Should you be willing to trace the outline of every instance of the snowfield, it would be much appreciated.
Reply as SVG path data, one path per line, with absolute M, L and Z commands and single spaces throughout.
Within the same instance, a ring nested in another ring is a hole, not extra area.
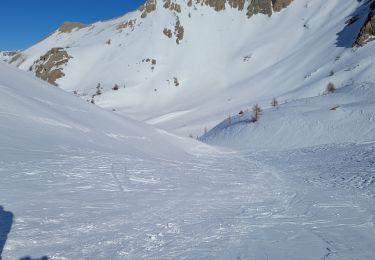
M 375 141 L 375 84 L 371 82 L 352 82 L 348 85 L 342 86 L 333 93 L 325 93 L 315 97 L 292 100 L 280 104 L 276 107 L 272 107 L 269 103 L 264 109 L 257 123 L 250 123 L 253 114 L 253 110 L 244 110 L 243 114 L 228 117 L 200 138 L 204 142 L 242 150 L 281 150 L 314 146 L 322 144 L 341 143 L 359 143 Z
M 271 154 L 267 153 L 223 154 L 219 156 L 207 156 L 183 162 L 162 160 L 149 160 L 128 156 L 119 156 L 91 151 L 66 150 L 45 159 L 0 162 L 1 179 L 0 200 L 2 205 L 15 214 L 16 219 L 5 248 L 4 259 L 16 259 L 25 255 L 39 256 L 46 255 L 53 259 L 286 259 L 346 259 L 372 259 L 375 252 L 374 201 L 374 169 L 375 147 L 373 143 L 359 146 L 333 146 Z
M 57 31 L 35 45 L 19 53 L 0 52 L 0 59 L 14 62 L 10 65 L 0 61 L 0 259 L 40 258 L 45 256 L 52 260 L 85 259 L 154 259 L 319 260 L 374 260 L 375 251 L 375 114 L 374 41 L 361 48 L 352 48 L 352 44 L 368 13 L 370 1 L 343 0 L 294 0 L 290 6 L 270 16 L 256 15 L 248 19 L 244 10 L 227 9 L 218 13 L 206 5 L 194 4 L 190 7 L 182 0 L 172 1 L 181 4 L 181 12 L 169 10 L 158 0 L 155 10 L 142 19 L 141 12 L 137 11 L 109 21 L 103 21 L 68 32 Z M 69 60 L 57 65 L 65 75 L 56 81 L 58 88 L 35 77 L 37 63 L 46 65 L 53 57 L 40 57 L 57 47 L 49 53 Z M 174 33 L 171 39 L 162 30 L 177 27 L 177 20 L 184 28 L 184 37 L 177 45 Z M 263 111 L 257 122 L 249 122 L 253 115 L 251 108 L 257 102 Z M 325 88 L 329 82 L 335 83 L 336 90 L 329 94 Z M 359 19 L 350 25 L 346 22 L 357 14 Z M 273 107 L 269 103 L 276 97 L 280 105 Z
M 375 143 L 349 144 L 335 144 L 280 151 L 235 151 L 211 147 L 164 132 L 100 109 L 4 64 L 0 64 L 1 117 L 0 204 L 14 215 L 14 222 L 3 251 L 3 259 L 18 259 L 25 256 L 39 257 L 46 256 L 52 259 L 286 259 L 373 259 L 375 235 L 374 219 Z M 120 133 L 127 138 L 117 138 Z M 150 144 L 144 146 L 145 138 Z

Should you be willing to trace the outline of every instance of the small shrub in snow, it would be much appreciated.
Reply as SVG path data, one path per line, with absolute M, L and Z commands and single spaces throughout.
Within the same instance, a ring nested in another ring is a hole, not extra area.
M 115 84 L 113 88 L 111 89 L 115 91 L 119 90 L 119 85 L 117 84 Z
M 106 41 L 106 44 L 109 45 L 111 44 L 111 40 L 109 39 L 110 40 Z
M 227 123 L 229 127 L 230 126 L 232 122 L 231 116 L 229 115 L 227 119 Z
M 93 97 L 96 95 L 101 95 L 102 94 L 101 91 L 102 88 L 100 83 L 99 82 L 96 88 L 97 89 L 95 95 Z
M 336 91 L 336 87 L 335 84 L 330 82 L 326 87 L 326 92 L 329 93 L 334 93 Z
M 333 70 L 331 70 L 329 74 L 330 77 L 334 76 L 334 74 L 335 74 Z
M 174 77 L 174 84 L 177 88 L 180 84 L 177 77 Z
M 275 108 L 276 108 L 280 105 L 279 104 L 276 98 L 273 98 L 271 102 L 271 106 Z
M 257 104 L 253 106 L 253 114 L 251 118 L 250 122 L 254 123 L 258 121 L 260 116 L 262 115 L 262 111 L 261 107 Z

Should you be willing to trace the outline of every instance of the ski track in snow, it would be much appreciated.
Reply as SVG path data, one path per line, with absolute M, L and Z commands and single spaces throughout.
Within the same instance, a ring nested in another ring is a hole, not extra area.
M 36 258 L 45 255 L 53 259 L 341 259 L 372 259 L 375 252 L 374 204 L 375 144 L 357 145 L 334 145 L 280 152 L 237 153 L 203 157 L 187 162 L 139 159 L 110 154 L 66 150 L 47 159 L 18 162 L 0 162 L 0 205 L 13 212 L 16 218 L 4 251 L 4 259 L 17 259 L 28 254 Z

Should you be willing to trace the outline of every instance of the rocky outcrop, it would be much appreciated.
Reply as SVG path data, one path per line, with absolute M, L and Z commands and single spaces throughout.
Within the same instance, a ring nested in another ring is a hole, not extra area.
M 130 28 L 133 31 L 136 24 L 137 19 L 131 19 L 133 20 L 129 20 L 121 23 L 117 26 L 117 30 L 121 30 Z
M 264 14 L 270 16 L 272 15 L 272 4 L 271 0 L 251 0 L 250 5 L 249 3 L 248 9 L 247 16 L 250 17 L 256 14 L 260 14 L 258 13 Z
M 174 28 L 174 32 L 172 32 L 172 30 L 164 27 L 163 34 L 169 38 L 172 38 L 173 36 L 174 35 L 176 39 L 176 43 L 179 45 L 184 38 L 184 36 L 185 30 L 180 21 L 179 17 L 177 15 L 176 20 L 175 26 Z
M 248 17 L 258 14 L 263 14 L 271 16 L 273 12 L 278 12 L 290 5 L 293 0 L 196 0 L 195 3 L 197 4 L 206 5 L 211 7 L 215 9 L 215 11 L 220 11 L 224 10 L 228 7 L 237 9 L 241 11 L 245 8 L 247 2 L 248 3 L 247 8 L 247 13 Z M 192 1 L 188 1 L 188 6 L 192 6 Z
M 274 12 L 278 12 L 287 7 L 291 4 L 293 0 L 272 0 L 272 7 Z
M 204 4 L 211 7 L 215 9 L 215 11 L 221 11 L 226 9 L 226 7 L 227 3 L 229 7 L 238 9 L 239 10 L 243 10 L 245 5 L 245 1 L 247 0 L 196 0 L 196 3 L 199 4 L 199 3 L 203 5 Z
M 175 31 L 174 33 L 176 37 L 176 43 L 179 44 L 183 40 L 184 36 L 184 27 L 182 26 L 180 21 L 178 17 L 177 18 L 177 19 L 175 27 Z
M 173 34 L 171 29 L 164 28 L 163 33 L 165 35 L 169 38 L 172 38 Z
M 370 6 L 369 13 L 367 18 L 359 33 L 353 46 L 354 47 L 361 47 L 368 43 L 369 42 L 375 40 L 375 2 L 373 2 Z
M 18 51 L 0 51 L 0 60 L 7 62 L 9 62 L 14 59 L 14 57 L 20 56 L 22 54 Z
M 142 12 L 141 17 L 142 18 L 146 18 L 148 14 L 156 10 L 157 3 L 156 0 L 147 0 L 145 4 L 142 5 L 139 9 L 140 12 Z
M 250 17 L 257 14 L 264 14 L 270 16 L 271 16 L 273 12 L 278 12 L 287 7 L 291 4 L 293 0 L 250 0 L 250 5 L 249 3 L 248 9 L 247 16 Z
M 65 66 L 72 57 L 68 55 L 68 53 L 62 48 L 53 48 L 46 53 L 46 54 L 42 56 L 36 61 L 34 63 L 30 68 L 31 71 L 35 71 L 35 75 L 43 80 L 48 82 L 53 85 L 58 86 L 57 82 L 56 84 L 57 79 L 61 78 L 66 75 L 63 72 L 63 66 Z
M 181 8 L 180 4 L 173 2 L 170 0 L 164 0 L 165 4 L 164 2 L 164 8 L 171 10 L 169 11 L 174 11 L 178 13 L 181 13 Z
M 18 67 L 22 65 L 26 60 L 26 55 L 21 52 L 19 53 L 18 53 L 12 56 L 8 60 L 9 63 L 14 65 Z
M 239 11 L 243 10 L 247 5 L 247 16 L 250 17 L 257 14 L 263 14 L 271 16 L 273 12 L 278 12 L 287 7 L 294 1 L 292 0 L 187 0 L 185 2 L 188 7 L 191 7 L 198 4 L 208 6 L 212 8 L 216 11 L 222 11 L 227 8 L 231 8 L 238 9 Z M 157 0 L 148 0 L 145 4 L 141 6 L 139 10 L 142 12 L 141 17 L 145 18 L 149 12 L 150 13 L 156 10 L 157 4 Z M 181 5 L 175 0 L 158 0 L 162 2 L 164 8 L 168 9 L 177 13 L 181 13 Z
M 74 30 L 79 30 L 91 26 L 82 23 L 74 22 L 65 22 L 58 30 L 59 33 L 69 33 L 73 31 Z

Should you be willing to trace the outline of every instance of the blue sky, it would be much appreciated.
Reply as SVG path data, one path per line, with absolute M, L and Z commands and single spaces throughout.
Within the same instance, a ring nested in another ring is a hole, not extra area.
M 54 0 L 0 0 L 1 13 L 0 18 L 0 50 L 10 50 L 23 49 L 31 46 L 55 30 L 65 21 L 75 21 L 85 23 L 92 23 L 101 20 L 109 19 L 120 16 L 130 11 L 137 9 L 146 0 L 62 0 L 58 1 Z

